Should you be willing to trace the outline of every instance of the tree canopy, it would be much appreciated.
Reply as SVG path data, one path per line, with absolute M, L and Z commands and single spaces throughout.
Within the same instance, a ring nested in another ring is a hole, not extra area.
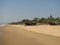
M 36 17 L 31 20 L 27 19 L 24 19 L 21 21 L 10 23 L 11 24 L 25 24 L 28 25 L 26 24 L 32 25 L 41 24 L 45 24 L 56 25 L 60 25 L 60 17 L 58 17 L 54 18 L 51 14 L 49 17 L 45 18 L 44 17 L 40 18 Z

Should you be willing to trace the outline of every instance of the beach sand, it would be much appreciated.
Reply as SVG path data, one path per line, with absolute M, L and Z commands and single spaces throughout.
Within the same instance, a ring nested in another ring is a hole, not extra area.
M 30 26 L 16 25 L 9 25 L 5 26 L 1 28 L 0 29 L 1 32 L 3 32 L 3 39 L 2 37 L 3 41 L 3 44 L 6 45 L 60 45 L 60 26 L 54 26 L 44 25 L 34 26 Z

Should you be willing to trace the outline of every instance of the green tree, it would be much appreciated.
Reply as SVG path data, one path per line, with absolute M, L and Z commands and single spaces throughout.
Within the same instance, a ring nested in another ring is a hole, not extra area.
M 46 19 L 44 17 L 40 19 L 41 24 L 42 23 L 46 23 Z
M 37 23 L 39 22 L 39 18 L 37 17 L 36 17 L 31 21 Z

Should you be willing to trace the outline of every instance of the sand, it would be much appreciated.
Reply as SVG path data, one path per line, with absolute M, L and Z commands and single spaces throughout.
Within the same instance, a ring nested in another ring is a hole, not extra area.
M 6 26 L 5 26 L 1 28 L 0 29 L 1 32 L 3 32 L 3 37 L 2 35 L 3 39 L 2 37 L 3 41 L 3 44 L 6 45 L 60 45 L 60 34 L 59 36 L 60 32 L 59 34 L 60 30 L 60 26 L 51 26 L 47 25 L 35 26 L 30 26 L 16 25 L 8 25 Z M 53 31 L 52 32 L 52 30 L 53 30 Z
M 36 32 L 37 33 L 41 33 L 51 35 L 60 37 L 60 26 L 59 25 L 55 26 L 47 25 L 42 25 L 34 26 L 30 26 L 18 25 L 11 25 L 17 27 L 17 28 L 21 28 L 20 27 L 29 31 Z

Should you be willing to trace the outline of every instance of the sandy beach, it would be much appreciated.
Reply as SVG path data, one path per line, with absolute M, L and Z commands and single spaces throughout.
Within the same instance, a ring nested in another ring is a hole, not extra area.
M 34 26 L 30 26 L 18 25 L 11 25 L 17 27 L 18 28 L 22 28 L 27 30 L 30 31 L 38 33 L 41 33 L 51 35 L 60 37 L 60 26 L 58 25 L 54 26 L 48 25 L 42 25 Z
M 3 45 L 60 45 L 60 26 L 56 26 L 44 25 L 34 26 L 30 26 L 16 25 L 7 25 L 5 26 L 0 28 L 0 32 L 3 32 L 3 36 L 2 37 L 3 41 Z

